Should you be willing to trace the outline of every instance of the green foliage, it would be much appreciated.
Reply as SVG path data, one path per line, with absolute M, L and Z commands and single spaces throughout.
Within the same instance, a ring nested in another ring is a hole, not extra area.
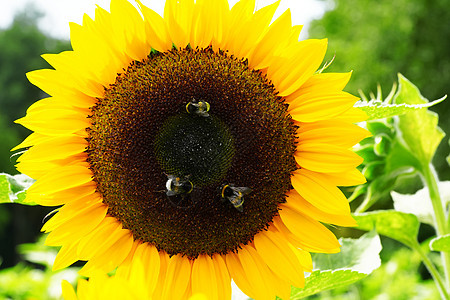
M 441 298 L 432 280 L 424 280 L 420 274 L 421 257 L 415 252 L 407 248 L 391 249 L 386 249 L 384 245 L 382 253 L 387 251 L 391 252 L 388 259 L 382 263 L 381 267 L 377 269 L 365 279 L 348 286 L 342 287 L 327 291 L 324 291 L 307 299 L 334 300 L 341 300 L 356 299 L 360 300 L 371 299 L 421 300 L 433 300 Z
M 448 7 L 448 0 L 398 0 L 394 1 L 386 0 L 375 1 L 359 0 L 332 0 L 327 2 L 329 6 L 329 11 L 325 13 L 322 19 L 313 21 L 309 28 L 309 37 L 314 38 L 328 38 L 330 42 L 325 60 L 329 61 L 332 57 L 336 57 L 328 69 L 331 72 L 341 72 L 345 70 L 353 70 L 352 78 L 346 89 L 355 95 L 361 90 L 365 92 L 375 91 L 378 84 L 384 87 L 390 87 L 391 83 L 396 80 L 395 76 L 399 71 L 420 87 L 424 95 L 432 99 L 437 99 L 449 93 L 450 71 L 450 26 L 443 26 L 442 20 L 450 20 L 450 11 Z M 450 173 L 444 159 L 448 154 L 450 150 L 448 142 L 439 147 L 434 163 L 440 176 L 449 181 Z M 432 109 L 440 112 L 441 116 L 447 116 L 450 112 L 450 100 Z M 450 118 L 441 118 L 440 125 L 446 132 L 450 132 Z
M 385 201 L 389 196 L 390 191 L 394 189 L 400 176 L 414 173 L 428 167 L 440 142 L 445 134 L 437 126 L 438 118 L 436 114 L 425 109 L 431 104 L 445 100 L 441 99 L 429 103 L 420 93 L 416 86 L 399 74 L 399 87 L 394 96 L 395 87 L 391 90 L 391 94 L 383 101 L 384 105 L 372 108 L 381 110 L 381 114 L 388 112 L 390 108 L 388 104 L 392 101 L 396 105 L 424 105 L 423 109 L 404 108 L 402 115 L 381 120 L 367 121 L 367 129 L 374 135 L 361 142 L 360 147 L 355 151 L 365 159 L 362 170 L 368 181 L 365 185 L 356 189 L 349 200 L 353 200 L 362 194 L 365 194 L 364 200 L 356 211 L 363 212 L 379 201 Z M 381 103 L 381 93 L 380 91 L 375 100 Z
M 24 257 L 26 261 L 22 262 L 11 268 L 5 269 L 0 271 L 0 299 L 61 299 L 61 280 L 64 279 L 72 282 L 76 282 L 78 268 L 70 268 L 57 272 L 52 272 L 52 265 L 57 253 L 56 248 L 45 246 L 43 236 L 38 242 L 30 244 L 24 244 L 19 247 L 19 251 Z M 39 268 L 34 267 L 39 265 Z
M 34 203 L 24 202 L 27 189 L 33 184 L 34 180 L 27 176 L 23 174 L 15 175 L 14 176 L 4 173 L 0 173 L 0 203 L 18 203 L 28 205 L 37 205 Z
M 447 0 L 399 0 L 395 1 L 383 0 L 379 1 L 341 0 L 328 1 L 330 10 L 324 14 L 323 18 L 312 22 L 309 29 L 309 37 L 314 38 L 326 38 L 330 39 L 328 54 L 325 60 L 329 61 L 333 56 L 337 57 L 327 70 L 338 72 L 345 70 L 353 70 L 353 76 L 349 86 L 349 91 L 356 94 L 359 90 L 368 91 L 375 90 L 378 83 L 385 87 L 389 87 L 398 72 L 404 74 L 423 89 L 423 93 L 435 99 L 439 98 L 448 91 L 448 82 L 450 82 L 450 54 L 448 50 L 450 46 L 450 26 L 442 26 L 442 20 L 450 20 L 450 13 Z
M 320 292 L 326 290 L 349 285 L 365 277 L 380 266 L 381 262 L 379 257 L 379 253 L 382 249 L 379 237 L 374 231 L 364 235 L 358 239 L 350 239 L 346 238 L 340 239 L 341 246 L 341 252 L 337 254 L 315 254 L 313 260 L 315 269 L 319 269 L 312 272 L 310 276 L 306 278 L 305 288 L 292 288 L 291 299 L 300 299 Z
M 448 234 L 432 239 L 430 242 L 430 249 L 434 251 L 441 251 L 450 252 L 450 234 Z
M 355 104 L 355 106 L 364 111 L 368 116 L 367 121 L 386 118 L 401 115 L 406 113 L 428 108 L 441 102 L 447 98 L 442 96 L 442 98 L 434 101 L 420 104 L 408 104 L 404 103 L 398 104 L 388 104 L 378 101 L 374 101 L 366 102 L 360 101 Z
M 37 22 L 41 14 L 29 6 L 25 11 L 16 15 L 13 22 L 9 28 L 0 30 L 0 127 L 0 172 L 14 173 L 16 171 L 10 159 L 11 154 L 10 150 L 15 146 L 29 134 L 28 130 L 20 126 L 14 125 L 13 121 L 25 115 L 26 109 L 28 107 L 37 100 L 45 97 L 45 94 L 38 88 L 30 84 L 26 78 L 25 73 L 34 70 L 49 67 L 47 63 L 39 56 L 43 53 L 57 53 L 70 48 L 68 41 L 61 41 L 47 36 L 38 29 Z
M 391 210 L 386 210 L 382 211 L 377 211 L 359 214 L 355 214 L 354 217 L 358 224 L 358 229 L 365 230 L 376 230 L 378 233 L 399 241 L 408 246 L 413 247 L 417 242 L 417 236 L 420 224 L 416 216 L 412 214 L 408 214 Z
M 391 194 L 394 204 L 394 208 L 398 211 L 406 213 L 410 213 L 416 215 L 420 222 L 431 225 L 435 227 L 433 207 L 432 206 L 428 187 L 423 187 L 425 188 L 419 190 L 414 194 L 401 194 L 394 191 Z M 446 207 L 450 202 L 450 184 L 449 180 L 444 182 L 438 182 L 439 191 L 442 197 L 443 205 Z
M 398 121 L 395 124 L 405 146 L 407 146 L 410 153 L 414 155 L 420 164 L 427 167 L 431 161 L 439 144 L 445 135 L 445 134 L 438 126 L 438 116 L 437 114 L 427 110 L 416 111 L 411 112 L 407 115 L 402 115 L 398 117 Z M 398 104 L 429 104 L 429 102 L 420 94 L 419 89 L 404 77 L 399 74 L 399 83 L 400 87 L 398 92 L 393 101 Z

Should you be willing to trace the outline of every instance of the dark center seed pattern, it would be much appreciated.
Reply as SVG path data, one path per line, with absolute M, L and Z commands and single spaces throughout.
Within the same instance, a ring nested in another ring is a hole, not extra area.
M 99 191 L 108 207 L 108 213 L 122 222 L 123 227 L 131 230 L 135 238 L 156 246 L 158 250 L 165 251 L 170 255 L 181 254 L 193 259 L 202 254 L 229 253 L 251 242 L 256 234 L 265 229 L 277 213 L 279 204 L 285 202 L 285 193 L 291 188 L 290 177 L 296 166 L 294 157 L 295 145 L 295 127 L 287 112 L 287 106 L 278 95 L 273 86 L 262 72 L 249 69 L 246 60 L 238 59 L 222 51 L 215 52 L 210 48 L 193 50 L 189 48 L 151 54 L 143 61 L 134 61 L 105 92 L 105 96 L 93 107 L 89 131 L 88 161 Z M 239 212 L 229 201 L 222 201 L 220 188 L 225 184 L 251 188 L 252 192 L 244 197 L 243 212 Z M 193 181 L 194 188 L 188 195 L 166 196 L 166 186 L 169 174 Z M 186 104 L 197 101 L 204 101 L 210 104 L 209 117 L 190 115 L 186 110 Z

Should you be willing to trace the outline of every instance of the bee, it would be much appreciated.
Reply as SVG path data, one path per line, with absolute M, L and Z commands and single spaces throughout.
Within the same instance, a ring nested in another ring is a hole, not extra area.
M 193 199 L 191 198 L 190 193 L 193 191 L 194 187 L 193 183 L 189 179 L 190 176 L 179 177 L 174 175 L 167 175 L 168 179 L 166 182 L 166 188 L 165 192 L 168 197 L 169 202 L 174 206 L 179 208 L 186 209 L 192 207 L 195 203 Z
M 174 175 L 167 175 L 168 179 L 166 183 L 166 195 L 168 196 L 183 195 L 191 193 L 193 189 L 193 183 L 189 180 L 189 176 L 184 176 L 184 178 L 183 179 Z
M 235 187 L 231 185 L 226 184 L 222 186 L 221 193 L 222 201 L 227 200 L 240 212 L 243 212 L 244 195 L 246 195 L 252 192 L 252 189 L 245 187 Z
M 198 103 L 195 99 L 191 102 L 188 102 L 186 105 L 186 111 L 189 113 L 194 113 L 200 116 L 207 117 L 209 116 L 208 112 L 210 109 L 210 105 L 208 102 L 202 101 L 198 101 Z

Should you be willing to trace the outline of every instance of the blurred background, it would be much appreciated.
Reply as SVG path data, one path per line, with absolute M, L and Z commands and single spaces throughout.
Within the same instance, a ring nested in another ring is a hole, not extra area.
M 384 95 L 388 94 L 397 77 L 397 73 L 401 73 L 418 86 L 426 98 L 433 100 L 448 94 L 450 87 L 450 0 L 381 0 L 377 1 L 361 0 L 310 0 L 306 1 L 282 0 L 278 15 L 290 6 L 295 24 L 306 24 L 300 39 L 313 38 L 329 38 L 329 47 L 325 60 L 329 61 L 335 56 L 334 61 L 327 72 L 343 72 L 353 70 L 352 78 L 346 90 L 356 95 L 360 89 L 367 95 L 371 92 L 376 92 L 377 84 L 381 85 Z M 14 166 L 16 157 L 11 157 L 10 149 L 22 141 L 30 132 L 13 121 L 25 115 L 27 107 L 37 100 L 47 96 L 27 81 L 25 75 L 28 71 L 50 67 L 39 55 L 46 53 L 57 53 L 70 49 L 68 21 L 81 22 L 84 11 L 93 17 L 96 2 L 107 9 L 110 2 L 105 0 L 97 1 L 90 0 L 78 1 L 49 0 L 15 1 L 0 0 L 0 172 L 16 174 Z M 29 248 L 18 245 L 37 242 L 43 218 L 52 208 L 29 207 L 13 204 L 0 205 L 0 299 L 5 288 L 5 274 L 14 268 L 16 273 L 19 265 L 22 273 L 37 270 L 44 270 L 48 267 L 41 260 L 29 259 Z M 445 158 L 450 153 L 448 138 L 444 138 L 434 161 L 441 180 L 450 180 L 450 173 Z M 390 295 L 406 295 L 403 284 L 417 281 L 426 284 L 426 275 L 421 277 L 410 272 L 389 282 Z M 450 101 L 448 100 L 434 108 L 440 115 L 439 126 L 446 132 L 450 132 Z M 399 265 L 408 250 L 393 242 L 387 242 L 383 251 L 385 258 L 398 257 Z M 388 270 L 384 269 L 371 276 L 384 283 L 390 276 Z M 158 12 L 162 13 L 164 1 L 143 1 Z M 377 289 L 367 284 L 360 284 L 356 289 L 357 294 L 364 290 Z M 404 268 L 421 268 L 418 262 L 414 266 L 414 258 L 410 257 L 410 264 Z M 274 1 L 257 1 L 258 8 Z M 331 293 L 320 297 L 337 299 L 336 295 Z M 14 299 L 22 299 L 23 294 L 19 294 L 10 296 Z M 34 252 L 42 246 L 35 244 Z M 427 228 L 422 235 L 426 238 Z M 394 280 L 406 280 L 400 283 Z M 385 202 L 388 207 L 391 202 Z

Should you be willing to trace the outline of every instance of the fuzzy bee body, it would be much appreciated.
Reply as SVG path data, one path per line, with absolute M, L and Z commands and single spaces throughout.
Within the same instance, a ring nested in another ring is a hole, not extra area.
M 181 178 L 174 175 L 166 175 L 168 176 L 168 180 L 166 182 L 166 195 L 170 197 L 170 196 L 183 195 L 191 193 L 193 189 L 193 185 L 191 181 L 190 182 L 188 176 L 184 176 L 184 178 Z
M 196 114 L 200 116 L 207 117 L 209 116 L 208 112 L 210 109 L 210 105 L 208 102 L 202 101 L 198 101 L 197 103 L 194 99 L 194 101 L 188 102 L 186 105 L 186 111 L 191 114 Z
M 248 194 L 252 191 L 252 189 L 245 187 L 235 187 L 231 185 L 226 184 L 222 186 L 221 194 L 222 200 L 228 200 L 238 211 L 243 212 L 243 210 L 244 196 Z

